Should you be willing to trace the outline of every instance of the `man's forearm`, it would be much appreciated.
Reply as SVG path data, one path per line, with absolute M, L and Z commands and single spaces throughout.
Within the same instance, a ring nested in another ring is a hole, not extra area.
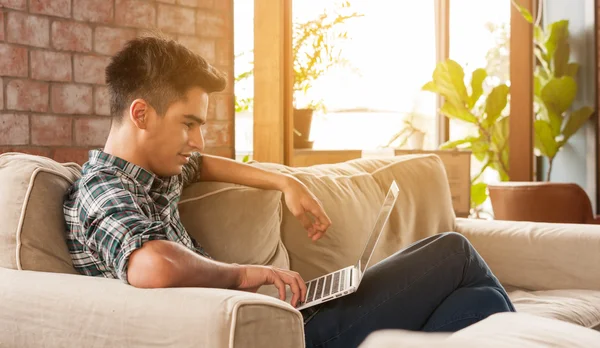
M 217 181 L 238 184 L 261 189 L 274 190 L 282 190 L 287 184 L 290 179 L 288 176 L 280 173 L 268 171 L 236 161 L 226 158 L 207 155 L 203 155 L 203 162 L 200 181 Z
M 159 240 L 146 242 L 143 247 L 134 252 L 130 257 L 128 272 L 129 283 L 134 286 L 147 288 L 164 287 L 200 287 L 223 288 L 235 288 L 239 280 L 240 266 L 213 261 L 199 255 L 177 243 L 168 241 Z

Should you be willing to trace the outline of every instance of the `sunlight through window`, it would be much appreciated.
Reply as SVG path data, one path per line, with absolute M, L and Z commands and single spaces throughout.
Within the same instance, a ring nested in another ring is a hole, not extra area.
M 347 39 L 332 41 L 330 46 L 346 64 L 333 65 L 314 81 L 310 81 L 305 92 L 297 92 L 294 99 L 296 108 L 318 105 L 323 107 L 315 110 L 310 131 L 310 140 L 314 142 L 313 149 L 372 149 L 388 145 L 393 136 L 409 124 L 425 133 L 425 148 L 434 149 L 436 145 L 435 95 L 420 91 L 421 86 L 428 81 L 435 66 L 435 30 L 433 1 L 418 1 L 410 2 L 390 0 L 380 1 L 352 0 L 346 13 L 359 13 L 359 17 L 348 20 L 329 32 L 346 32 Z M 236 143 L 236 153 L 241 156 L 252 151 L 252 110 L 253 82 L 251 74 L 253 55 L 253 0 L 235 0 L 235 5 Z M 303 0 L 293 2 L 293 14 L 295 42 L 299 39 L 298 25 L 317 20 L 325 13 L 332 19 L 345 1 L 333 0 Z M 389 145 L 400 146 L 400 139 Z M 305 57 L 301 53 L 298 59 Z M 407 142 L 403 147 L 411 146 Z
M 347 32 L 347 40 L 337 40 L 333 45 L 348 64 L 333 66 L 312 84 L 310 89 L 296 98 L 297 108 L 321 100 L 326 110 L 318 110 L 314 115 L 310 138 L 314 141 L 314 149 L 372 149 L 387 145 L 392 136 L 406 127 L 405 120 L 409 118 L 414 121 L 414 125 L 426 133 L 426 147 L 435 148 L 435 96 L 420 91 L 421 86 L 428 80 L 435 66 L 435 33 L 433 1 L 381 1 L 355 0 L 350 2 L 350 13 L 356 13 L 361 16 L 347 21 L 338 29 Z M 295 26 L 317 18 L 324 12 L 332 15 L 341 1 L 304 0 L 293 2 L 293 17 Z M 401 145 L 396 142 L 390 146 Z

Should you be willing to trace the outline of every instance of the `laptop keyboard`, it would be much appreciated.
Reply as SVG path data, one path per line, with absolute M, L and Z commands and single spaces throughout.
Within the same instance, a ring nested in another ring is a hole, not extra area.
M 306 303 L 312 302 L 344 290 L 348 288 L 346 281 L 350 279 L 350 269 L 344 269 L 333 273 L 329 274 L 306 283 L 307 289 Z

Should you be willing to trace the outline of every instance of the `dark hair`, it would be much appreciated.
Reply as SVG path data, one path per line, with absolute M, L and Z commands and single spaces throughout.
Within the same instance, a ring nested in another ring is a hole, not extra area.
M 226 79 L 224 74 L 209 64 L 203 57 L 194 53 L 181 44 L 173 40 L 154 35 L 136 38 L 126 43 L 121 51 L 114 55 L 106 69 L 106 78 L 110 99 L 110 108 L 113 121 L 120 125 L 123 118 L 123 112 L 135 98 L 143 98 L 156 110 L 159 115 L 163 115 L 171 104 L 180 100 L 184 100 L 186 92 L 193 87 L 199 87 L 210 93 L 223 90 L 226 85 Z

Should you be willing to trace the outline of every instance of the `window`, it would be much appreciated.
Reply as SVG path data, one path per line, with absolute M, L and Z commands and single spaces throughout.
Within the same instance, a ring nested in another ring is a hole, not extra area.
M 326 109 L 315 112 L 310 137 L 314 142 L 313 149 L 372 149 L 387 145 L 392 136 L 406 126 L 402 123 L 408 118 L 413 119 L 415 126 L 426 132 L 425 148 L 436 148 L 436 136 L 435 95 L 420 90 L 421 86 L 429 80 L 435 67 L 435 18 L 433 1 L 381 1 L 353 0 L 345 13 L 358 13 L 360 17 L 351 18 L 338 27 L 347 33 L 347 40 L 338 40 L 332 45 L 347 63 L 334 66 L 313 82 L 307 93 L 296 93 L 296 108 L 321 101 Z M 313 20 L 326 13 L 333 17 L 336 10 L 341 12 L 340 1 L 306 0 L 293 1 L 294 26 Z M 392 146 L 400 145 L 397 140 Z
M 332 67 L 311 84 L 306 94 L 295 92 L 295 106 L 300 108 L 308 104 L 322 103 L 325 108 L 317 110 L 314 115 L 309 139 L 314 141 L 313 149 L 372 149 L 387 145 L 392 136 L 402 130 L 407 119 L 411 119 L 415 127 L 425 131 L 425 149 L 437 148 L 436 96 L 431 93 L 421 91 L 421 86 L 429 80 L 436 64 L 434 1 L 386 1 L 350 0 L 346 13 L 357 12 L 360 16 L 346 21 L 335 29 L 347 33 L 347 39 L 338 40 L 332 46 L 348 64 L 339 64 Z M 245 74 L 252 70 L 253 28 L 253 0 L 235 0 L 234 5 L 236 97 L 236 154 L 238 158 L 252 152 L 253 136 L 252 108 L 253 82 L 251 74 Z M 293 5 L 293 26 L 317 19 L 324 13 L 332 15 L 337 11 L 344 11 L 343 4 L 347 1 L 331 0 L 294 0 Z M 396 147 L 401 145 L 398 140 L 390 145 Z M 249 108 L 245 108 L 245 101 L 250 101 Z

